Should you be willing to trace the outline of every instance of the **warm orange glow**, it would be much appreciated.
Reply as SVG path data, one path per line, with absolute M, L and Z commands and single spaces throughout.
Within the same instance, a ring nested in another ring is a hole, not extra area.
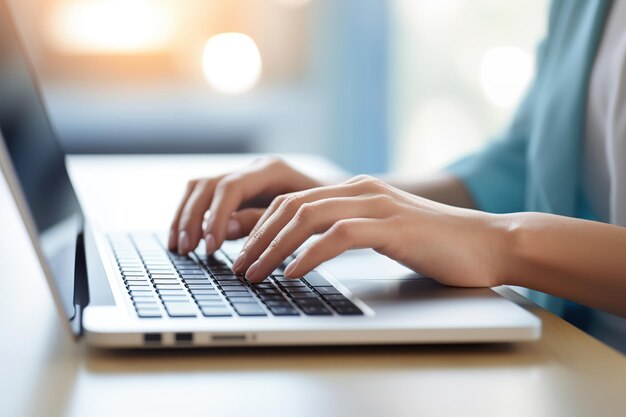
M 58 48 L 66 52 L 95 54 L 102 53 L 132 53 L 151 52 L 164 49 L 172 39 L 175 27 L 173 8 L 163 0 L 73 0 L 62 4 L 53 15 L 51 24 L 52 38 Z

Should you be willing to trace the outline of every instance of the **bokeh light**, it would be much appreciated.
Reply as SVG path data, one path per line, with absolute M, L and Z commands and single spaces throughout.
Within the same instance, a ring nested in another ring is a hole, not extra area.
M 64 52 L 96 54 L 109 53 L 132 53 L 151 52 L 165 48 L 171 40 L 175 31 L 175 14 L 169 4 L 163 1 L 155 0 L 76 0 L 60 4 L 52 18 L 51 25 L 51 35 L 56 47 Z
M 213 89 L 223 94 L 240 94 L 251 90 L 259 81 L 262 70 L 262 62 L 261 55 L 257 46 L 253 39 L 243 33 L 221 33 L 210 38 L 205 45 L 202 65 L 205 78 Z
M 532 55 L 519 47 L 507 46 L 491 48 L 486 51 L 481 60 L 480 74 L 481 84 L 484 92 L 489 100 L 496 105 L 508 108 L 512 108 L 519 102 L 527 87 L 533 75 L 534 69 L 533 59 Z

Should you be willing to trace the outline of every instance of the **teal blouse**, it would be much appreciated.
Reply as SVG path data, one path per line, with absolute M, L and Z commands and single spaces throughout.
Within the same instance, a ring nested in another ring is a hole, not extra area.
M 518 109 L 508 129 L 484 149 L 453 164 L 447 169 L 464 182 L 478 207 L 483 210 L 496 213 L 534 211 L 595 220 L 596 216 L 592 212 L 581 189 L 581 153 L 589 78 L 611 2 L 610 0 L 553 0 L 550 9 L 547 36 L 538 48 L 537 73 L 524 101 Z M 530 298 L 559 315 L 569 312 L 584 317 L 581 307 L 557 298 L 533 291 Z

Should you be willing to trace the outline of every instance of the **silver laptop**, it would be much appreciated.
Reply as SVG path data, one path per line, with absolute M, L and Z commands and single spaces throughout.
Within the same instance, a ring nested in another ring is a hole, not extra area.
M 300 279 L 285 279 L 280 268 L 262 283 L 253 285 L 231 270 L 231 263 L 241 247 L 241 241 L 228 242 L 214 256 L 206 256 L 200 249 L 186 257 L 168 252 L 160 233 L 105 233 L 100 226 L 86 222 L 66 170 L 65 160 L 50 126 L 38 89 L 6 6 L 2 3 L 0 13 L 0 165 L 31 238 L 59 311 L 75 337 L 84 337 L 89 344 L 105 347 L 275 346 L 280 345 L 451 343 L 530 341 L 540 337 L 541 324 L 538 318 L 489 289 L 464 289 L 444 287 L 370 250 L 351 251 L 327 263 Z

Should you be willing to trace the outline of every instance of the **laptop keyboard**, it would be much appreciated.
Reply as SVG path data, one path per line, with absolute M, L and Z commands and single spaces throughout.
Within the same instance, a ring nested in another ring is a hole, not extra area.
M 173 318 L 206 317 L 265 317 L 270 316 L 291 317 L 304 315 L 309 316 L 346 316 L 363 315 L 363 312 L 320 274 L 314 271 L 299 279 L 287 279 L 282 274 L 282 268 L 277 269 L 272 276 L 261 283 L 253 284 L 247 281 L 244 276 L 235 274 L 230 267 L 234 258 L 238 255 L 241 243 L 229 242 L 213 256 L 194 254 L 185 257 L 166 250 L 154 235 L 116 235 L 108 237 L 121 274 L 138 317 L 143 318 L 160 318 L 166 316 Z

